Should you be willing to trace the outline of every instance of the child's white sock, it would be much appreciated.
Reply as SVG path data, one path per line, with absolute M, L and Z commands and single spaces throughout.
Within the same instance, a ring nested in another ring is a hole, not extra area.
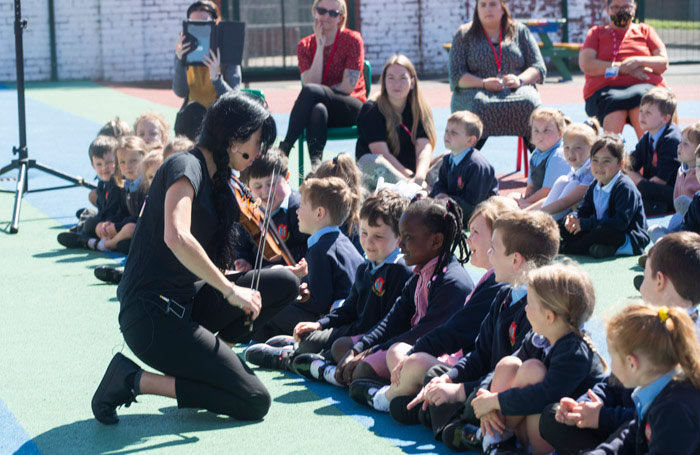
M 490 433 L 483 434 L 483 438 L 482 447 L 485 454 L 489 453 L 488 452 L 488 448 L 493 444 L 509 439 L 514 436 L 514 430 L 504 430 L 503 434 L 494 433 L 494 435 L 488 434 Z
M 310 365 L 309 368 L 309 372 L 316 380 L 320 379 L 320 369 L 324 367 L 327 363 L 323 360 L 313 360 Z
M 336 386 L 341 387 L 341 384 L 335 380 L 335 376 L 336 366 L 328 364 L 328 362 L 323 360 L 314 360 L 310 365 L 309 371 L 312 376 L 313 377 L 318 380 L 323 381 Z
M 390 404 L 386 396 L 386 392 L 389 390 L 390 386 L 386 385 L 378 390 L 374 395 L 373 400 L 373 409 L 384 412 L 389 412 Z
M 327 366 L 323 371 L 323 379 L 328 383 L 334 385 L 338 387 L 344 387 L 338 382 L 337 382 L 335 378 L 336 366 L 327 364 Z
M 103 239 L 105 238 L 101 239 L 100 240 L 96 246 L 98 251 L 109 251 L 109 249 L 105 246 L 107 239 Z
M 94 250 L 97 248 L 97 244 L 99 240 L 100 239 L 93 238 L 91 238 L 89 239 L 87 244 L 89 249 Z

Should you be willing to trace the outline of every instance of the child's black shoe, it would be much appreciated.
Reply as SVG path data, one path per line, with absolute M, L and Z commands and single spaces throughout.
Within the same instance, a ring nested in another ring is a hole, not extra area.
M 265 343 L 266 344 L 273 347 L 277 347 L 281 348 L 287 346 L 293 346 L 295 342 L 294 337 L 287 335 L 277 335 L 267 340 Z
M 118 423 L 119 419 L 116 412 L 116 408 L 123 405 L 129 407 L 132 402 L 136 401 L 132 385 L 127 384 L 127 379 L 134 377 L 141 369 L 138 365 L 120 353 L 116 353 L 111 361 L 92 399 L 91 405 L 94 416 L 100 422 L 104 424 L 114 424 Z
M 244 355 L 246 361 L 262 368 L 271 369 L 287 369 L 291 360 L 291 356 L 294 352 L 293 347 L 289 346 L 282 348 L 270 346 L 264 343 L 257 343 L 247 348 Z
M 88 248 L 88 243 L 89 237 L 73 232 L 63 232 L 58 234 L 57 241 L 62 245 L 67 248 Z
M 398 396 L 391 400 L 390 405 L 390 413 L 393 419 L 398 422 L 407 425 L 416 425 L 421 423 L 419 416 L 422 404 L 420 403 L 411 409 L 407 409 L 407 405 L 413 400 L 414 396 Z
M 100 266 L 94 269 L 94 273 L 95 277 L 102 281 L 115 284 L 119 284 L 123 275 L 123 271 L 113 267 L 109 266 Z
M 445 445 L 452 450 L 457 452 L 474 451 L 481 452 L 483 439 L 478 436 L 479 427 L 471 424 L 465 424 L 457 420 L 446 425 L 442 432 L 442 439 Z
M 600 259 L 606 258 L 614 256 L 618 248 L 612 246 L 599 244 L 593 244 L 589 249 L 589 253 L 593 258 Z
M 292 363 L 292 369 L 295 373 L 308 379 L 319 380 L 323 377 L 323 369 L 318 370 L 318 377 L 315 377 L 311 372 L 311 364 L 315 361 L 325 361 L 324 357 L 315 353 L 305 353 L 296 356 Z
M 638 259 L 638 265 L 643 268 L 644 268 L 648 258 L 648 254 L 642 254 Z
M 642 275 L 636 275 L 633 279 L 634 287 L 639 291 L 644 280 L 644 276 Z
M 384 386 L 388 383 L 379 379 L 365 378 L 353 380 L 349 387 L 349 395 L 355 402 L 374 408 L 373 403 L 374 395 Z

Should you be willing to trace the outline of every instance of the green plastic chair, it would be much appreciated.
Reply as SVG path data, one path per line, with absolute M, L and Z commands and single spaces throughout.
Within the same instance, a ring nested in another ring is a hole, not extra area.
M 246 88 L 242 88 L 241 91 L 249 94 L 257 98 L 264 103 L 265 101 L 265 95 L 263 91 L 262 90 Z
M 346 127 L 327 128 L 327 141 L 354 139 L 358 138 L 357 126 Z M 306 141 L 305 131 L 303 131 L 298 140 L 298 162 L 299 182 L 300 186 L 304 179 L 304 144 Z M 371 90 L 371 66 L 369 61 L 365 60 L 363 66 L 363 75 L 365 80 L 366 90 L 366 95 L 368 98 Z

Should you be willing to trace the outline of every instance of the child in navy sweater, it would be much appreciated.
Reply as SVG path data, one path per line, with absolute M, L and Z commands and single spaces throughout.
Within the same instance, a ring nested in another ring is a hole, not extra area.
M 398 248 L 399 237 L 398 222 L 408 202 L 393 191 L 384 190 L 365 200 L 360 213 L 360 239 L 365 250 L 366 260 L 358 268 L 349 294 L 342 305 L 316 321 L 299 322 L 294 329 L 294 338 L 299 344 L 295 350 L 282 346 L 273 346 L 283 341 L 278 339 L 268 340 L 273 345 L 259 345 L 246 351 L 246 358 L 250 363 L 269 368 L 293 368 L 295 372 L 308 378 L 323 380 L 334 383 L 332 366 L 352 347 L 352 338 L 369 330 L 386 315 L 413 272 L 405 264 Z
M 388 348 L 399 342 L 412 344 L 421 336 L 442 324 L 461 308 L 467 295 L 471 292 L 474 286 L 470 277 L 461 264 L 466 261 L 465 255 L 467 251 L 463 229 L 461 208 L 449 198 L 446 202 L 425 198 L 412 202 L 400 220 L 401 246 L 406 264 L 414 267 L 414 275 L 404 287 L 402 293 L 386 316 L 371 330 L 358 340 L 338 365 L 335 378 L 341 383 L 350 384 L 350 395 L 354 400 L 388 412 L 389 403 L 385 394 L 388 387 L 382 387 L 389 379 L 392 366 L 387 355 Z M 458 249 L 458 257 L 453 253 Z
M 639 141 L 630 156 L 629 168 L 625 170 L 642 195 L 645 211 L 648 216 L 660 215 L 673 209 L 673 195 L 676 176 L 680 164 L 677 157 L 677 151 L 681 138 L 681 129 L 671 121 L 678 105 L 676 97 L 669 89 L 662 87 L 653 87 L 641 99 L 639 115 L 640 125 L 646 132 Z
M 634 419 L 618 431 L 609 440 L 587 453 L 596 455 L 611 454 L 631 454 L 640 455 L 648 453 L 700 454 L 700 433 L 698 429 L 700 418 L 700 348 L 691 318 L 682 309 L 673 307 L 652 307 L 640 305 L 631 305 L 626 307 L 607 324 L 607 339 L 612 362 L 611 369 L 626 387 L 635 389 L 632 396 L 635 406 Z M 679 364 L 682 371 L 679 375 Z
M 333 305 L 340 304 L 349 294 L 358 267 L 363 263 L 363 259 L 349 239 L 340 230 L 339 224 L 346 220 L 357 197 L 342 179 L 334 176 L 322 179 L 309 178 L 300 186 L 301 200 L 297 214 L 300 232 L 308 234 L 306 257 L 290 269 L 298 276 L 306 276 L 310 298 L 303 302 L 294 302 L 283 309 L 263 327 L 255 333 L 254 341 L 263 342 L 276 335 L 291 335 L 296 325 L 302 321 L 316 320 L 330 311 Z
M 684 217 L 681 229 L 687 231 L 691 231 L 700 234 L 700 191 L 696 192 Z M 695 150 L 696 166 L 700 164 L 700 146 Z M 700 182 L 700 173 L 696 173 L 696 177 Z
M 494 169 L 485 157 L 474 146 L 480 139 L 483 129 L 482 123 L 478 116 L 468 111 L 456 111 L 449 117 L 444 137 L 444 143 L 451 153 L 445 156 L 439 171 L 439 176 L 429 195 L 437 199 L 443 199 L 450 197 L 460 205 L 464 218 L 463 223 L 467 225 L 476 205 L 490 197 L 497 194 L 498 184 Z
M 564 223 L 560 223 L 562 238 L 561 252 L 566 254 L 589 255 L 599 259 L 616 255 L 640 255 L 649 241 L 646 218 L 641 195 L 628 176 L 621 172 L 624 154 L 624 142 L 618 137 L 607 133 L 594 144 L 591 150 L 591 169 L 596 180 L 589 188 L 577 212 L 566 217 Z
M 443 440 L 450 446 L 473 449 L 482 446 L 486 454 L 495 448 L 502 448 L 515 434 L 522 448 L 531 447 L 534 454 L 549 454 L 553 449 L 539 434 L 540 415 L 547 405 L 571 394 L 576 396 L 583 393 L 602 379 L 606 366 L 589 338 L 579 329 L 593 314 L 595 303 L 594 289 L 589 276 L 577 267 L 571 265 L 553 264 L 532 271 L 529 276 L 526 312 L 532 329 L 518 352 L 499 361 L 492 376 L 483 381 L 473 400 L 469 403 L 480 423 L 480 428 L 468 423 L 460 428 L 459 422 L 450 425 L 443 431 Z
M 469 236 L 466 241 L 469 248 L 469 261 L 472 266 L 487 270 L 470 295 L 466 298 L 462 308 L 444 324 L 422 336 L 413 345 L 406 343 L 398 343 L 391 347 L 387 355 L 394 367 L 391 372 L 391 387 L 386 391 L 386 396 L 391 405 L 390 410 L 397 421 L 404 422 L 402 409 L 423 386 L 423 379 L 430 368 L 438 364 L 453 366 L 462 356 L 462 352 L 470 352 L 474 347 L 481 323 L 488 312 L 495 297 L 506 284 L 497 282 L 488 258 L 488 251 L 491 247 L 493 223 L 501 213 L 518 208 L 510 197 L 494 196 L 477 205 L 469 222 Z

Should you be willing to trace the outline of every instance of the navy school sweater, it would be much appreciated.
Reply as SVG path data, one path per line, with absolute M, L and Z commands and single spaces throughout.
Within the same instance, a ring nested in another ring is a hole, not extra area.
M 464 383 L 465 390 L 468 396 L 474 386 L 478 385 L 481 378 L 493 371 L 500 358 L 511 355 L 520 347 L 527 333 L 532 329 L 525 313 L 525 309 L 527 297 L 525 296 L 510 306 L 506 306 L 506 300 L 511 291 L 511 287 L 504 287 L 499 292 L 491 305 L 489 312 L 481 325 L 474 349 L 468 353 L 451 369 L 447 373 L 453 383 Z
M 498 393 L 498 399 L 503 415 L 531 415 L 541 413 L 547 405 L 560 401 L 561 398 L 569 396 L 579 396 L 604 378 L 604 368 L 599 355 L 595 353 L 583 338 L 571 332 L 564 336 L 551 346 L 545 337 L 530 331 L 515 355 L 523 361 L 534 359 L 540 360 L 545 366 L 547 370 L 545 377 L 542 382 L 519 388 L 514 388 Z M 488 384 L 481 385 L 488 390 Z
M 600 410 L 598 429 L 608 434 L 615 432 L 621 425 L 625 424 L 634 418 L 635 412 L 634 402 L 631 397 L 632 389 L 625 388 L 614 376 L 608 375 L 603 381 L 590 388 L 601 400 L 604 404 Z M 582 402 L 587 402 L 591 400 L 586 391 L 581 394 L 577 401 Z
M 700 234 L 700 191 L 696 192 L 686 213 L 683 219 L 682 230 L 695 232 Z
M 677 149 L 681 139 L 681 131 L 677 124 L 669 123 L 662 134 L 654 148 L 651 147 L 649 141 L 650 134 L 647 131 L 638 142 L 634 151 L 630 154 L 633 170 L 638 171 L 642 170 L 641 174 L 646 179 L 650 179 L 655 176 L 665 181 L 667 186 L 674 186 L 677 173 L 680 163 L 677 158 Z
M 463 211 L 465 226 L 477 204 L 490 197 L 497 194 L 498 184 L 493 166 L 489 162 L 477 149 L 473 149 L 455 166 L 450 165 L 450 152 L 444 157 L 439 172 L 439 176 L 430 194 L 431 198 L 443 192 L 456 201 Z
M 99 180 L 96 191 L 97 195 L 97 216 L 100 221 L 110 221 L 118 213 L 120 206 L 121 188 L 119 188 L 112 177 L 110 180 L 106 182 Z
M 289 197 L 287 208 L 280 208 L 277 212 L 272 215 L 272 220 L 275 224 L 280 238 L 288 248 L 294 259 L 297 262 L 304 258 L 307 250 L 307 240 L 309 236 L 300 232 L 297 213 L 300 203 L 300 195 L 297 191 L 292 190 Z
M 424 352 L 436 357 L 457 352 L 461 349 L 464 354 L 473 351 L 482 322 L 488 314 L 490 308 L 499 291 L 508 285 L 496 281 L 493 272 L 489 270 L 490 276 L 475 288 L 471 296 L 461 309 L 444 324 L 434 329 L 418 339 L 408 355 L 417 352 Z
M 598 227 L 608 227 L 624 233 L 629 237 L 634 254 L 641 254 L 649 241 L 646 217 L 644 211 L 641 195 L 630 178 L 623 174 L 616 181 L 611 190 L 608 206 L 603 219 L 597 219 L 594 201 L 594 189 L 598 182 L 594 181 L 589 187 L 577 212 L 582 232 L 592 231 Z
M 364 260 L 350 240 L 340 231 L 325 233 L 317 242 L 308 249 L 305 257 L 309 272 L 306 278 L 311 298 L 306 302 L 298 304 L 308 311 L 320 316 L 328 313 L 335 301 L 347 298 L 350 293 L 352 283 L 358 269 Z
M 343 305 L 318 320 L 321 325 L 321 329 L 337 328 L 343 326 L 349 326 L 348 334 L 364 334 L 377 324 L 389 311 L 396 300 L 400 296 L 405 284 L 413 274 L 411 268 L 406 266 L 402 255 L 398 255 L 393 263 L 386 263 L 373 272 L 371 263 L 367 261 L 358 267 L 350 292 Z
M 453 255 L 447 267 L 447 271 L 429 284 L 428 303 L 427 311 L 415 327 L 411 327 L 411 321 L 416 309 L 414 297 L 419 275 L 414 274 L 405 285 L 400 296 L 396 301 L 387 315 L 370 331 L 363 336 L 352 348 L 357 352 L 361 352 L 370 348 L 374 351 L 386 350 L 395 343 L 400 342 L 414 344 L 419 337 L 427 333 L 445 322 L 463 306 L 466 296 L 470 293 L 474 286 L 470 276 Z
M 119 207 L 116 213 L 111 220 L 114 224 L 117 231 L 120 231 L 127 223 L 136 223 L 138 219 L 141 208 L 146 198 L 147 191 L 143 191 L 141 186 L 135 191 L 131 192 L 124 188 L 119 188 Z
M 588 453 L 594 455 L 617 454 L 622 455 L 663 454 L 685 455 L 700 455 L 700 392 L 692 386 L 690 382 L 673 380 L 659 393 L 652 403 L 641 421 L 637 417 L 637 413 L 631 421 L 613 437 Z

